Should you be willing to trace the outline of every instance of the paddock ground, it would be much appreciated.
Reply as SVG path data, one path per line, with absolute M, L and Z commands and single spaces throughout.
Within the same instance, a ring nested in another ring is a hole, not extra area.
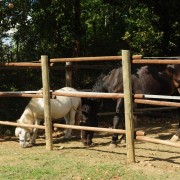
M 26 149 L 20 148 L 17 138 L 12 136 L 0 136 L 0 178 L 3 179 L 75 179 L 79 180 L 82 179 L 112 179 L 116 180 L 125 179 L 171 179 L 169 180 L 180 179 L 180 149 L 175 147 L 138 141 L 135 142 L 136 164 L 128 165 L 126 161 L 126 148 L 125 144 L 118 144 L 117 148 L 112 149 L 108 146 L 111 139 L 111 135 L 104 133 L 96 133 L 94 140 L 95 146 L 88 148 L 82 146 L 79 138 L 75 137 L 69 141 L 63 141 L 60 136 L 61 132 L 58 132 L 53 134 L 53 140 L 54 150 L 50 152 L 45 150 L 45 141 L 42 136 L 38 138 L 36 146 Z M 172 114 L 165 113 L 165 117 L 157 117 L 140 115 L 138 118 L 138 130 L 142 130 L 146 132 L 149 137 L 159 138 L 164 140 L 168 140 L 176 130 L 178 125 L 178 117 L 175 113 L 172 119 Z M 107 116 L 105 121 L 102 116 L 100 125 L 104 126 L 110 126 Z

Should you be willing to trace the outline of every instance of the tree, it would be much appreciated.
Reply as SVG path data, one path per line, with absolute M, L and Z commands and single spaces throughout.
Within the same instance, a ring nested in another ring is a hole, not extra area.
M 159 52 L 158 47 L 161 43 L 163 35 L 163 34 L 160 30 L 159 32 L 158 28 L 154 25 L 159 23 L 159 17 L 155 15 L 153 11 L 143 4 L 138 4 L 138 7 L 136 3 L 135 4 L 130 6 L 128 10 L 126 16 L 125 14 L 126 29 L 125 33 L 123 37 L 123 40 L 125 40 L 129 46 L 129 50 L 130 49 L 135 53 L 139 53 L 144 55 L 153 56 L 157 56 Z
M 14 0 L 14 10 L 1 9 L 1 15 L 0 19 L 3 24 L 0 29 L 1 35 L 14 26 L 18 31 L 14 34 L 14 41 L 16 45 L 13 50 L 18 54 L 24 53 L 31 55 L 33 60 L 39 54 L 47 54 L 52 57 L 90 56 L 105 55 L 115 55 L 122 49 L 130 49 L 135 53 L 140 53 L 144 55 L 169 55 L 178 54 L 178 49 L 180 42 L 179 34 L 180 24 L 179 26 L 180 18 L 178 11 L 180 4 L 179 0 L 169 0 L 165 2 L 161 0 L 156 1 L 154 0 L 147 0 L 142 2 L 129 0 L 82 0 L 75 0 L 71 1 L 63 0 L 45 0 L 47 1 L 37 0 L 30 1 L 24 0 Z M 78 53 L 74 54 L 74 53 L 78 48 Z

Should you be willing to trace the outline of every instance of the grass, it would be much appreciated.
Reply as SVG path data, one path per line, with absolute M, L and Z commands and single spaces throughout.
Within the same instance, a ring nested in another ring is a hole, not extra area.
M 142 173 L 133 172 L 129 170 L 125 170 L 125 169 L 122 165 L 110 164 L 112 165 L 104 164 L 97 164 L 92 166 L 82 162 L 78 162 L 78 163 L 71 160 L 62 161 L 63 158 L 61 158 L 61 162 L 54 163 L 54 161 L 45 161 L 41 162 L 37 161 L 37 165 L 33 165 L 25 163 L 20 163 L 15 166 L 5 165 L 1 166 L 0 175 L 0 179 L 20 179 L 18 180 L 32 179 L 36 180 L 41 179 L 89 179 L 95 180 L 104 179 L 147 179 L 147 177 L 146 176 L 141 174 Z M 56 159 L 59 160 L 59 158 Z
M 52 180 L 58 179 L 69 180 L 73 179 L 82 180 L 86 179 L 87 180 L 96 180 L 117 179 L 150 179 L 145 175 L 140 171 L 138 172 L 132 169 L 128 169 L 124 166 L 116 161 L 114 162 L 110 162 L 105 159 L 98 160 L 94 161 L 90 161 L 88 156 L 86 159 L 84 156 L 77 157 L 76 154 L 70 154 L 70 157 L 64 150 L 62 153 L 56 151 L 48 152 L 42 149 L 37 151 L 26 149 L 22 149 L 25 151 L 18 152 L 15 148 L 15 150 L 11 149 L 7 151 L 3 151 L 1 150 L 0 155 L 4 161 L 0 161 L 1 162 L 0 171 L 0 179 L 3 180 L 9 179 L 28 180 L 32 179 L 35 180 L 54 179 Z M 154 179 L 153 176 L 149 178 Z
M 9 179 L 20 179 L 18 180 L 32 179 L 36 180 L 43 179 L 94 179 L 92 180 L 101 179 L 111 179 L 115 177 L 118 178 L 126 176 L 126 171 L 124 167 L 116 162 L 111 164 L 104 160 L 95 162 L 89 161 L 89 157 L 83 158 L 87 156 L 83 154 L 83 156 L 77 157 L 76 154 L 69 154 L 65 151 L 59 152 L 56 151 L 48 152 L 42 149 L 36 151 L 33 149 L 23 149 L 18 152 L 18 149 L 5 149 L 1 148 L 0 154 L 1 158 L 0 163 L 1 163 L 0 170 L 0 180 Z
M 164 179 L 162 180 L 171 179 L 172 175 L 167 173 L 163 174 L 162 173 L 158 174 L 153 172 L 147 172 L 148 166 L 145 170 L 136 168 L 137 164 L 131 166 L 126 164 L 126 155 L 123 151 L 123 148 L 120 148 L 113 152 L 111 152 L 105 147 L 101 149 L 96 149 L 92 148 L 88 149 L 79 147 L 79 141 L 75 144 L 71 145 L 71 142 L 67 142 L 65 149 L 58 149 L 60 145 L 56 145 L 53 151 L 46 151 L 44 146 L 36 146 L 32 148 L 23 149 L 19 146 L 18 142 L 0 142 L 0 179 L 3 180 L 56 180 L 138 180 L 145 180 Z

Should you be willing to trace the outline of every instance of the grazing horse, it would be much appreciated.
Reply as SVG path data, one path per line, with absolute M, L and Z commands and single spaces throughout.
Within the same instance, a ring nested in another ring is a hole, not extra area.
M 77 118 L 78 120 L 81 110 L 81 98 L 75 97 L 58 96 L 54 99 L 50 99 L 51 109 L 51 116 L 52 120 L 56 120 L 61 118 L 63 117 L 65 118 L 66 124 L 74 125 L 75 123 L 75 118 Z M 23 124 L 40 124 L 40 120 L 44 120 L 44 102 L 42 98 L 32 98 L 26 107 L 23 113 L 20 118 L 17 122 Z M 21 147 L 29 147 L 33 145 L 31 144 L 35 144 L 35 140 L 37 136 L 37 129 L 29 128 L 23 128 L 17 127 L 15 131 L 16 136 L 19 136 L 19 139 Z M 70 138 L 71 136 L 71 129 L 66 129 L 64 138 Z M 65 87 L 56 91 L 77 91 L 74 89 L 69 87 Z M 32 132 L 32 137 L 31 135 Z
M 133 72 L 131 76 L 132 80 L 132 92 L 135 94 L 147 94 L 168 95 L 172 95 L 175 91 L 179 90 L 180 84 L 180 65 L 168 66 L 162 66 L 161 70 L 158 65 L 151 65 L 149 66 L 142 66 L 134 72 Z M 92 92 L 97 92 L 118 93 L 123 93 L 123 88 L 122 69 L 121 67 L 112 69 L 108 74 L 101 74 L 92 89 Z M 101 99 L 89 98 L 88 100 L 87 98 L 82 100 L 82 114 L 83 118 L 81 120 L 80 125 L 93 126 L 98 126 L 97 114 L 99 109 L 101 106 Z M 125 123 L 124 118 L 120 120 L 120 115 L 124 112 L 123 107 L 123 98 L 121 98 L 116 100 L 116 107 L 115 114 L 113 120 L 113 128 L 116 129 L 119 127 L 125 130 Z M 83 144 L 88 146 L 92 144 L 93 132 L 91 131 L 82 131 L 81 135 Z M 111 144 L 116 145 L 118 138 L 118 134 L 113 134 Z M 176 134 L 174 138 L 175 139 L 179 138 L 180 134 L 180 128 Z M 180 121 L 179 123 L 179 129 L 180 127 Z

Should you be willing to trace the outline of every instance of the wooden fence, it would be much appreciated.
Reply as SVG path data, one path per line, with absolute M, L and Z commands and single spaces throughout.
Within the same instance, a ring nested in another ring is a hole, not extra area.
M 114 60 L 118 61 L 122 60 L 123 68 L 123 76 L 124 94 L 118 93 L 104 93 L 82 92 L 50 92 L 49 85 L 49 61 L 46 55 L 41 56 L 41 63 L 1 63 L 0 66 L 10 66 L 15 67 L 22 66 L 42 67 L 43 93 L 39 93 L 35 94 L 34 93 L 16 92 L 0 92 L 0 96 L 3 97 L 7 96 L 12 97 L 16 96 L 17 97 L 31 97 L 44 98 L 45 108 L 44 112 L 45 122 L 45 126 L 36 126 L 36 128 L 45 129 L 46 137 L 46 150 L 52 150 L 53 148 L 52 139 L 52 135 L 50 111 L 50 99 L 52 95 L 70 96 L 83 97 L 106 98 L 125 98 L 125 116 L 126 130 L 111 130 L 107 128 L 95 128 L 89 127 L 75 126 L 61 125 L 55 124 L 55 128 L 56 127 L 86 130 L 89 128 L 88 130 L 97 131 L 104 131 L 112 133 L 116 132 L 122 134 L 126 133 L 127 139 L 127 161 L 130 163 L 135 162 L 134 139 L 134 135 L 135 133 L 136 139 L 151 142 L 169 145 L 171 146 L 180 147 L 180 145 L 171 142 L 167 142 L 151 138 L 144 138 L 140 136 L 146 135 L 142 132 L 134 132 L 132 105 L 133 103 L 132 97 L 131 82 L 131 70 L 130 72 L 131 67 L 131 63 L 130 52 L 126 50 L 122 50 L 122 56 L 89 57 L 71 58 L 62 58 L 50 59 L 50 63 L 63 62 L 89 61 L 103 61 Z M 158 60 L 160 59 L 152 60 L 153 59 L 148 60 L 142 59 L 142 55 L 137 55 L 132 57 L 132 63 L 157 64 L 180 64 L 180 59 L 172 60 Z M 160 101 L 148 100 L 142 99 L 148 96 L 143 94 L 134 94 L 134 102 L 139 103 L 148 104 L 173 106 L 180 107 L 180 103 L 166 102 L 163 101 L 163 105 Z M 19 126 L 23 127 L 23 125 L 8 122 L 0 121 L 0 124 L 6 125 Z M 35 127 L 35 125 L 31 125 L 31 127 Z

